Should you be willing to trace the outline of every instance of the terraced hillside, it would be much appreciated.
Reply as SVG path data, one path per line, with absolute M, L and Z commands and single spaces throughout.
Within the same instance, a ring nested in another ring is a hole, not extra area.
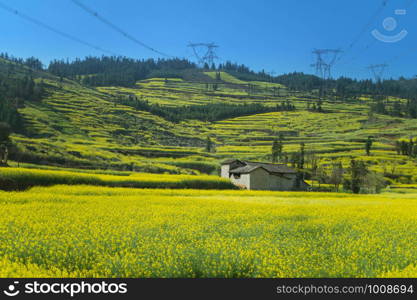
M 319 100 L 316 94 L 296 91 L 276 83 L 242 80 L 224 72 L 219 75 L 214 72 L 197 73 L 193 72 L 183 78 L 152 78 L 140 81 L 132 88 L 111 86 L 92 88 L 71 80 L 54 76 L 45 72 L 32 73 L 37 81 L 44 81 L 46 93 L 41 101 L 28 101 L 18 110 L 24 119 L 25 133 L 13 134 L 13 141 L 21 151 L 13 159 L 21 162 L 83 168 L 113 169 L 135 171 L 197 174 L 202 173 L 215 173 L 219 161 L 227 157 L 233 157 L 257 160 L 270 160 L 271 142 L 281 134 L 285 136 L 284 151 L 289 155 L 298 150 L 300 143 L 305 143 L 307 154 L 314 153 L 325 167 L 340 160 L 346 167 L 353 156 L 368 161 L 374 170 L 386 173 L 395 173 L 394 179 L 404 183 L 417 181 L 416 161 L 396 153 L 394 146 L 396 140 L 409 138 L 417 128 L 417 120 L 376 114 L 369 115 L 370 99 L 365 95 L 356 101 L 334 98 L 324 99 L 322 104 L 323 112 L 312 111 L 311 106 Z M 126 104 L 125 98 L 131 96 L 163 109 L 219 103 L 243 105 L 257 103 L 267 107 L 277 107 L 290 103 L 295 106 L 296 111 L 279 111 L 252 114 L 210 122 L 198 120 L 185 120 L 175 123 L 149 111 L 141 110 Z M 374 142 L 370 156 L 365 156 L 364 143 L 368 136 L 373 136 Z M 205 151 L 207 137 L 211 137 L 217 151 Z M 16 66 L 15 70 L 25 71 Z

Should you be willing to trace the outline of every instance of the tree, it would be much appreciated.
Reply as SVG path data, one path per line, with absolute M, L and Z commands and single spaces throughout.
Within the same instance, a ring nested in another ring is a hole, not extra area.
M 10 144 L 10 140 L 11 128 L 7 123 L 1 122 L 0 123 L 0 164 L 3 165 L 7 165 L 9 150 Z
M 322 101 L 320 98 L 317 103 L 317 112 L 323 112 L 322 105 Z
M 284 147 L 284 136 L 281 132 L 279 135 L 278 144 L 278 153 L 280 161 L 282 160 L 282 156 Z
M 400 154 L 405 155 L 410 157 L 415 158 L 417 157 L 417 139 L 415 142 L 411 137 L 409 141 L 409 142 L 403 140 L 401 141 L 397 141 L 396 144 L 396 148 L 397 154 Z
M 413 148 L 412 149 L 412 157 L 417 158 L 417 144 L 414 144 Z
M 299 158 L 298 161 L 298 168 L 300 169 L 304 169 L 305 157 L 305 143 L 302 142 L 300 145 L 300 150 L 298 158 Z
M 330 183 L 334 184 L 335 190 L 337 192 L 339 191 L 339 187 L 343 180 L 343 172 L 344 174 L 343 166 L 341 162 L 340 162 L 336 164 L 333 164 L 332 173 L 331 172 Z
M 210 152 L 209 153 L 213 151 L 214 149 L 214 145 L 210 137 L 208 135 L 206 142 L 206 152 Z
M 365 144 L 365 148 L 367 156 L 371 155 L 370 154 L 371 149 L 373 142 L 371 137 L 369 136 Z
M 408 143 L 405 141 L 401 141 L 401 154 L 404 155 L 408 155 Z
M 395 176 L 396 171 L 398 163 L 397 161 L 392 161 L 390 166 L 390 170 L 392 175 Z
M 401 117 L 402 115 L 402 107 L 400 101 L 395 101 L 393 107 L 392 111 L 392 115 L 393 115 L 397 117 Z
M 294 168 L 298 165 L 299 159 L 299 153 L 295 152 L 291 153 L 291 155 L 289 159 L 289 163 L 290 162 L 292 167 Z
M 318 183 L 319 189 L 321 183 L 326 183 L 326 181 L 328 177 L 325 169 L 323 165 L 321 165 L 317 167 L 316 172 L 316 176 Z
M 400 141 L 396 141 L 395 146 L 396 151 L 399 156 L 401 153 L 401 143 Z
M 43 68 L 42 62 L 38 59 L 34 57 L 30 57 L 29 59 L 28 57 L 24 63 L 24 64 L 33 69 L 38 70 L 42 70 Z
M 408 149 L 407 151 L 409 156 L 413 157 L 413 153 L 414 143 L 413 139 L 410 138 L 410 141 L 408 143 Z
M 271 154 L 271 159 L 272 163 L 276 163 L 278 158 L 278 140 L 276 139 L 275 138 L 272 145 Z
M 311 171 L 312 186 L 313 186 L 314 180 L 317 179 L 317 173 L 319 161 L 319 158 L 313 153 L 311 153 L 308 160 L 310 161 Z
M 273 142 L 272 149 L 272 162 L 274 163 L 278 162 L 282 162 L 283 149 L 283 145 L 284 137 L 282 133 L 279 136 L 278 141 L 276 138 Z
M 364 179 L 368 172 L 368 170 L 364 162 L 363 161 L 359 161 L 359 162 L 353 159 L 352 158 L 350 169 L 351 175 L 350 188 L 353 193 L 359 193 L 361 190 L 362 183 Z
M 385 181 L 382 175 L 376 173 L 371 171 L 368 171 L 366 175 L 363 177 L 362 182 L 362 192 L 365 193 L 379 193 L 385 185 Z
M 216 72 L 216 81 L 221 81 L 221 73 L 220 72 Z

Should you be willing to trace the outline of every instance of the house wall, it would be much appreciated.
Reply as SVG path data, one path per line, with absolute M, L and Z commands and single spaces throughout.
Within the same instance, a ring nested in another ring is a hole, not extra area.
M 229 178 L 229 171 L 230 169 L 234 169 L 241 166 L 244 166 L 244 164 L 237 160 L 229 164 L 223 165 L 221 165 L 221 177 L 225 178 Z
M 264 190 L 287 191 L 294 190 L 296 183 L 296 174 L 286 174 L 282 176 L 271 174 L 264 169 L 260 168 L 256 169 L 249 174 L 231 175 L 229 173 L 230 168 L 234 169 L 239 166 L 244 165 L 237 160 L 230 165 L 221 165 L 221 177 L 229 179 L 236 185 L 252 190 Z M 307 190 L 309 186 L 301 183 L 299 190 Z
M 285 177 L 268 173 L 268 172 L 261 168 L 250 173 L 250 180 L 249 189 L 254 190 L 265 190 L 284 191 L 288 191 L 293 190 L 295 185 L 296 175 L 294 174 L 284 174 Z
M 231 182 L 238 186 L 245 187 L 248 189 L 249 189 L 250 183 L 250 174 L 244 174 L 236 175 L 232 174 L 230 177 Z
M 248 188 L 251 190 L 270 190 L 270 178 L 269 180 L 270 175 L 267 171 L 261 168 L 259 168 L 249 173 L 250 181 Z
M 225 178 L 229 178 L 229 173 L 230 165 L 222 165 L 221 168 L 221 177 Z
M 271 190 L 285 191 L 291 190 L 294 188 L 296 180 L 296 175 L 294 174 L 286 174 L 282 176 L 272 174 L 268 177 L 269 185 L 269 186 Z

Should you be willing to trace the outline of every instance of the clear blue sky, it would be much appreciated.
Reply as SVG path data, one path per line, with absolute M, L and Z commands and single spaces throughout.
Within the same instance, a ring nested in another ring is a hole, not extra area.
M 218 52 L 223 61 L 228 60 L 244 63 L 256 70 L 274 71 L 278 74 L 295 71 L 314 72 L 310 65 L 315 60 L 311 52 L 313 48 L 341 48 L 348 51 L 334 68 L 334 76 L 368 77 L 370 72 L 365 69 L 368 64 L 390 63 L 386 76 L 396 77 L 402 75 L 409 77 L 417 75 L 417 16 L 417 1 L 407 0 L 391 0 L 380 14 L 372 19 L 383 0 L 197 0 L 79 0 L 87 5 L 143 42 L 163 52 L 182 57 L 189 57 L 192 53 L 186 46 L 188 42 L 215 42 L 220 45 Z M 135 58 L 157 57 L 157 55 L 124 38 L 81 9 L 69 0 L 0 0 L 3 3 L 63 31 L 114 52 Z M 46 64 L 53 58 L 71 59 L 90 55 L 102 55 L 103 53 L 76 43 L 0 9 L 0 51 L 19 57 L 37 56 Z M 395 43 L 387 43 L 375 40 L 370 31 L 376 29 L 387 36 L 393 36 L 405 29 L 409 34 L 402 40 Z M 396 15 L 394 10 L 404 8 L 409 5 L 405 15 Z M 348 47 L 365 27 L 366 29 L 352 48 Z M 394 29 L 392 17 L 398 22 Z

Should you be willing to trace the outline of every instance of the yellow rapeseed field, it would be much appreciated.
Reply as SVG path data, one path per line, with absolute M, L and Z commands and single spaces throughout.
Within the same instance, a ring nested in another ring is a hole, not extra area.
M 217 176 L 201 175 L 197 176 L 193 175 L 152 174 L 150 173 L 129 173 L 123 176 L 102 174 L 86 173 L 72 171 L 54 170 L 48 170 L 21 168 L 0 168 L 0 189 L 7 190 L 21 190 L 33 186 L 48 186 L 60 184 L 71 185 L 76 185 L 81 184 L 90 185 L 120 187 L 147 188 L 187 188 L 210 189 L 237 189 L 229 180 Z
M 417 194 L 407 193 L 402 194 L 360 195 L 325 193 L 259 192 L 225 190 L 137 189 L 84 186 L 35 187 L 25 192 L 0 192 L 0 277 L 295 277 L 417 277 Z

